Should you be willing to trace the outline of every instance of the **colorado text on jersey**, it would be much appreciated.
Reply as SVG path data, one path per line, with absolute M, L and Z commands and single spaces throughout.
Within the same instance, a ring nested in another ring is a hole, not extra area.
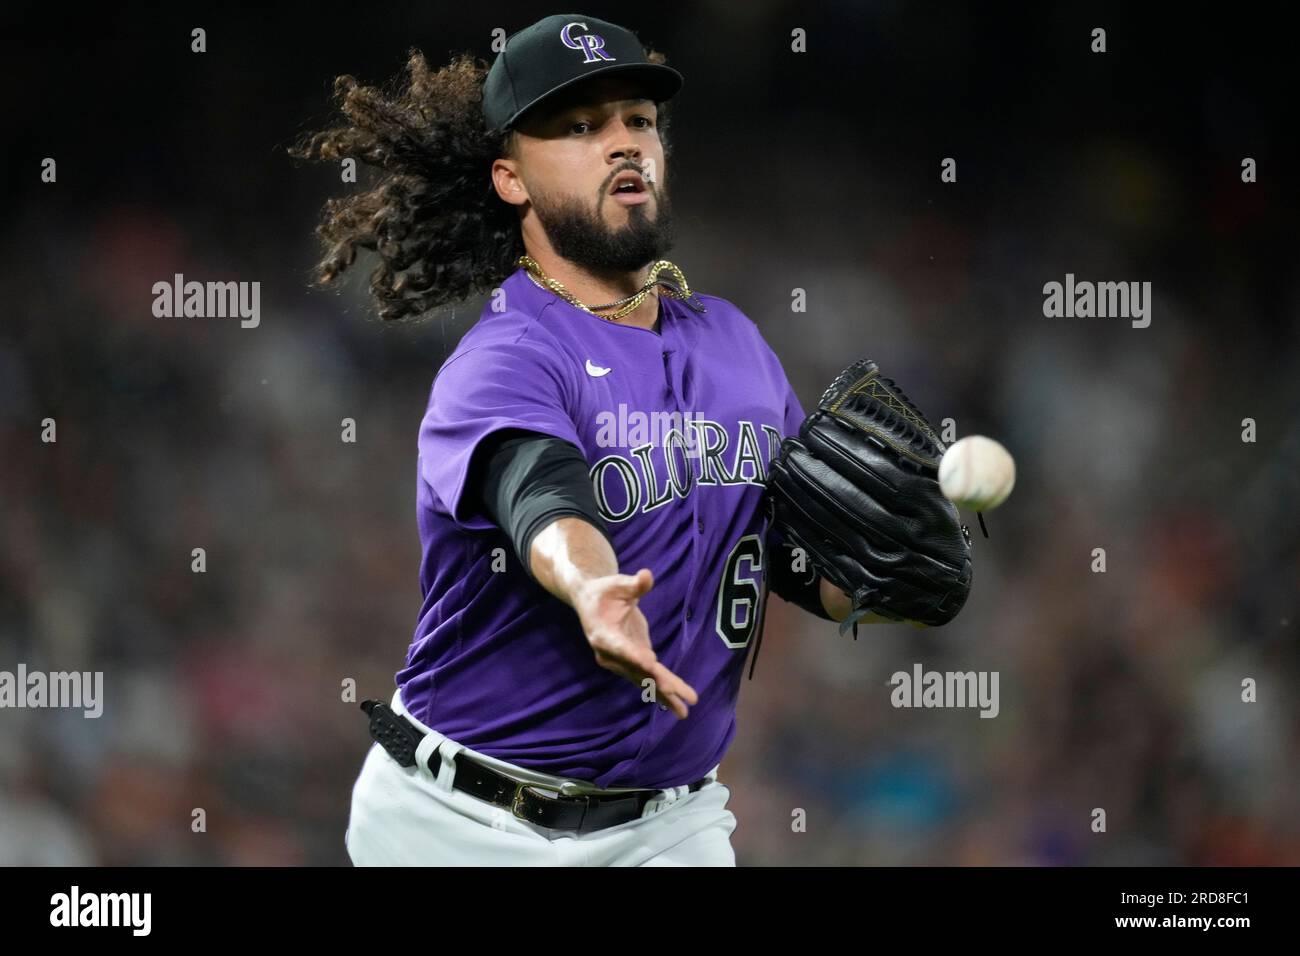
M 730 441 L 726 427 L 708 418 L 691 417 L 684 424 L 695 433 L 689 440 L 681 429 L 669 429 L 661 444 L 647 443 L 630 449 L 631 458 L 614 453 L 602 457 L 591 467 L 590 472 L 600 512 L 605 521 L 622 522 L 638 512 L 646 513 L 688 496 L 695 486 L 763 485 L 766 480 L 766 465 L 779 450 L 781 435 L 777 428 L 744 420 L 737 421 L 738 438 L 728 466 L 726 459 Z M 761 428 L 767 439 L 767 457 L 762 456 L 757 428 Z

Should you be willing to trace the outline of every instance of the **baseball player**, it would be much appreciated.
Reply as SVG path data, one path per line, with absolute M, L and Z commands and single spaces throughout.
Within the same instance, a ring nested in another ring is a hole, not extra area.
M 489 70 L 464 56 L 435 73 L 413 52 L 405 89 L 389 95 L 343 76 L 336 85 L 347 124 L 311 137 L 294 155 L 318 159 L 357 158 L 382 170 L 375 188 L 329 204 L 320 232 L 327 246 L 321 281 L 341 275 L 361 247 L 379 255 L 370 288 L 385 320 L 416 316 L 477 290 L 489 293 L 481 315 L 436 374 L 418 436 L 417 508 L 423 605 L 391 702 L 365 701 L 373 743 L 354 788 L 345 844 L 356 865 L 734 865 L 729 790 L 717 773 L 733 737 L 744 660 L 759 631 L 768 588 L 825 620 L 844 620 L 856 607 L 845 593 L 816 571 L 799 573 L 790 548 L 773 535 L 763 503 L 769 464 L 806 416 L 779 362 L 753 322 L 727 300 L 699 293 L 665 256 L 673 242 L 665 111 L 683 78 L 625 28 L 591 16 L 552 15 L 511 36 Z

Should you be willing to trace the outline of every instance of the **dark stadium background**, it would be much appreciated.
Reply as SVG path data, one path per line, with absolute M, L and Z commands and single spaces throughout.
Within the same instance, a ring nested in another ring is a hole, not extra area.
M 807 407 L 851 357 L 875 357 L 930 417 L 1002 439 L 1019 460 L 1017 492 L 975 540 L 975 593 L 959 620 L 939 631 L 867 627 L 856 642 L 774 598 L 756 678 L 742 687 L 738 737 L 722 768 L 740 825 L 733 838 L 740 864 L 1300 864 L 1296 492 L 1300 461 L 1294 54 L 1280 18 L 1264 9 L 1042 4 L 1016 11 L 918 3 L 712 3 L 576 6 L 632 27 L 687 77 L 674 110 L 672 188 L 681 238 L 671 257 L 698 289 L 733 300 L 763 329 Z M 480 311 L 479 301 L 415 328 L 381 328 L 354 281 L 338 295 L 307 290 L 320 202 L 345 190 L 333 168 L 295 165 L 283 148 L 329 118 L 328 87 L 338 72 L 376 83 L 395 75 L 412 45 L 438 62 L 463 49 L 488 59 L 491 29 L 516 30 L 562 7 L 524 4 L 355 4 L 243 9 L 7 7 L 0 347 L 0 666 L 105 671 L 105 714 L 0 710 L 0 863 L 340 864 L 351 785 L 369 742 L 359 710 L 340 701 L 340 680 L 355 677 L 361 696 L 388 696 L 419 609 L 414 501 L 416 431 L 434 371 Z M 892 709 L 887 677 L 912 666 L 1000 671 L 1001 715 Z M 179 271 L 188 278 L 262 282 L 262 321 L 153 318 L 151 285 Z M 1043 318 L 1041 286 L 1070 272 L 1080 279 L 1153 282 L 1153 320 Z M 939 182 L 942 157 L 958 159 L 958 183 Z M 1106 27 L 1109 53 L 1088 52 L 1094 26 Z M 39 182 L 43 157 L 58 160 L 58 184 Z M 189 53 L 192 27 L 206 28 L 208 53 Z M 357 444 L 339 442 L 341 418 L 357 419 Z M 207 548 L 208 572 L 190 573 L 191 548 Z M 808 31 L 807 54 L 788 52 L 794 27 Z M 1239 181 L 1244 156 L 1258 161 L 1259 183 Z M 1258 703 L 1240 702 L 1242 678 L 1258 681 Z M 44 417 L 57 419 L 57 444 L 39 441 Z M 808 312 L 790 312 L 794 287 L 807 290 Z M 1095 547 L 1107 549 L 1107 573 L 1089 571 Z M 1107 833 L 1089 829 L 1094 807 L 1107 809 Z M 1257 420 L 1258 442 L 1240 441 L 1244 417 Z M 208 832 L 191 833 L 191 811 L 202 807 Z M 807 832 L 791 832 L 794 808 L 807 811 Z

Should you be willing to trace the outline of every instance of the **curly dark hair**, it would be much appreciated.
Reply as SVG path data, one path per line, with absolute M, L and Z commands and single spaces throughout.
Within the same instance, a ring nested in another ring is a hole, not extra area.
M 497 197 L 488 171 L 496 157 L 517 158 L 514 131 L 489 132 L 480 108 L 488 64 L 462 53 L 434 73 L 418 49 L 408 54 L 405 76 L 390 84 L 392 92 L 361 85 L 349 74 L 334 81 L 334 99 L 346 123 L 304 136 L 288 153 L 298 159 L 335 162 L 350 157 L 375 169 L 379 178 L 372 187 L 355 195 L 327 200 L 317 233 L 325 247 L 313 283 L 325 288 L 353 265 L 359 247 L 374 251 L 380 259 L 370 277 L 370 288 L 380 319 L 391 321 L 419 318 L 441 306 L 489 292 L 514 271 L 517 258 L 525 252 L 516 208 Z M 657 125 L 668 157 L 666 104 L 662 104 Z M 664 63 L 663 54 L 646 49 L 649 62 Z

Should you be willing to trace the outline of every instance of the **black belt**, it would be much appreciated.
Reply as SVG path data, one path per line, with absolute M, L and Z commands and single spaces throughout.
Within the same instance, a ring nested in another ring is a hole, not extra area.
M 631 791 L 615 795 L 581 795 L 549 797 L 535 792 L 534 788 L 546 786 L 518 781 L 474 760 L 459 751 L 454 758 L 455 771 L 451 786 L 494 805 L 509 809 L 515 817 L 545 828 L 588 833 L 640 818 L 647 802 L 662 794 L 664 790 L 648 789 Z M 423 731 L 382 701 L 366 699 L 360 706 L 370 718 L 370 734 L 402 767 L 414 766 L 416 749 L 425 736 Z M 436 747 L 428 759 L 428 769 L 436 777 Z M 710 781 L 705 777 L 689 785 L 689 792 L 697 791 Z

